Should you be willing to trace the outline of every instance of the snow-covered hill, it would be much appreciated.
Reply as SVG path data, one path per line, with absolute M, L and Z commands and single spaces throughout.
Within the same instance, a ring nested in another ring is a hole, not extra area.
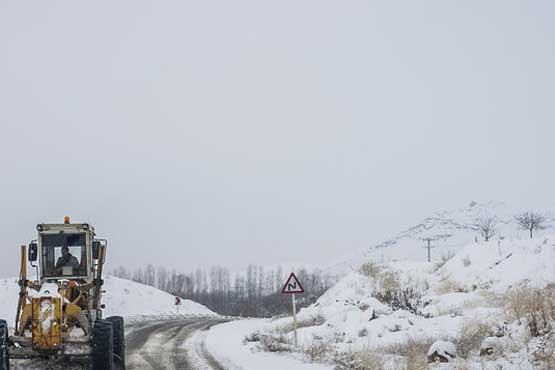
M 431 253 L 432 261 L 438 261 L 444 256 L 456 252 L 470 243 L 482 241 L 483 237 L 477 227 L 480 220 L 495 218 L 495 232 L 491 240 L 499 241 L 524 238 L 528 232 L 519 229 L 513 218 L 522 211 L 509 207 L 506 203 L 490 201 L 485 203 L 472 202 L 466 207 L 450 211 L 440 211 L 424 219 L 420 222 L 386 240 L 380 242 L 344 258 L 338 263 L 331 266 L 330 270 L 337 274 L 344 274 L 357 269 L 363 263 L 370 260 L 381 263 L 396 260 L 427 261 L 426 247 L 429 239 L 432 248 Z M 536 232 L 539 236 L 553 232 L 554 224 L 551 214 L 547 211 L 548 220 L 546 224 L 548 230 Z
M 160 316 L 176 314 L 175 300 L 174 296 L 155 288 L 130 281 L 109 276 L 106 276 L 104 288 L 106 292 L 103 298 L 103 302 L 106 306 L 105 312 L 106 316 L 119 315 L 129 318 L 141 316 Z M 14 322 L 19 290 L 17 283 L 17 278 L 0 280 L 0 318 L 6 319 L 11 326 Z M 204 306 L 189 300 L 182 300 L 182 304 L 179 308 L 179 314 L 186 315 L 217 315 Z
M 457 254 L 440 266 L 433 263 L 405 260 L 366 264 L 363 268 L 348 274 L 314 303 L 298 314 L 300 351 L 296 351 L 299 358 L 313 357 L 315 349 L 324 348 L 315 360 L 333 364 L 341 353 L 376 351 L 384 361 L 394 361 L 383 368 L 398 368 L 399 357 L 386 355 L 390 353 L 399 354 L 405 344 L 418 351 L 417 358 L 424 358 L 431 343 L 436 340 L 448 340 L 458 344 L 460 351 L 467 350 L 462 365 L 466 369 L 479 369 L 483 361 L 490 361 L 485 368 L 524 369 L 535 369 L 535 353 L 550 342 L 549 333 L 539 337 L 531 337 L 525 327 L 510 314 L 510 306 L 520 299 L 509 301 L 510 294 L 524 294 L 534 288 L 554 289 L 555 279 L 555 235 L 544 235 L 531 239 L 514 239 L 485 242 L 472 242 L 458 249 Z M 291 317 L 259 323 L 257 331 L 274 339 L 265 339 L 261 342 L 292 343 L 293 338 Z M 510 341 L 510 348 L 505 346 L 506 356 L 497 355 L 486 359 L 478 356 L 480 343 L 489 336 L 496 337 L 488 340 L 503 343 Z M 247 345 L 254 349 L 264 347 L 256 342 Z

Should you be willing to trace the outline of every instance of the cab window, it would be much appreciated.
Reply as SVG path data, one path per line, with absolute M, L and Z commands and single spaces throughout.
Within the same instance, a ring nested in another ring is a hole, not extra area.
M 86 234 L 53 234 L 51 235 L 42 235 L 42 265 L 44 277 L 66 277 L 87 276 L 86 240 Z

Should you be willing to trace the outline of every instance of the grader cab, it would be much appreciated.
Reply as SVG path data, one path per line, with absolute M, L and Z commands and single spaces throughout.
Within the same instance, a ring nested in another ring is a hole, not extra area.
M 103 282 L 102 275 L 106 257 L 107 241 L 95 238 L 95 231 L 92 226 L 84 223 L 73 225 L 67 216 L 62 224 L 37 224 L 38 239 L 21 248 L 21 267 L 19 283 L 20 289 L 13 335 L 9 335 L 7 322 L 0 319 L 0 370 L 9 370 L 9 359 L 61 358 L 67 360 L 75 359 L 82 362 L 90 362 L 92 370 L 112 370 L 115 362 L 121 368 L 125 368 L 124 324 L 122 317 L 113 317 L 103 318 L 102 290 Z M 27 276 L 28 266 L 36 271 L 36 280 L 29 280 Z

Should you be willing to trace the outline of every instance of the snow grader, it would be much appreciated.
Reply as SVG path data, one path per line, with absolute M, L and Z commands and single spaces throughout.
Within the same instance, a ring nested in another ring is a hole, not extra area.
M 6 320 L 0 320 L 0 370 L 9 370 L 10 359 L 43 359 L 78 363 L 93 370 L 111 370 L 115 368 L 125 369 L 125 346 L 123 318 L 116 316 L 103 318 L 102 290 L 103 284 L 102 274 L 106 255 L 107 241 L 103 239 L 95 239 L 95 229 L 87 223 L 73 224 L 67 216 L 62 224 L 37 224 L 38 239 L 34 240 L 27 246 L 21 246 L 21 266 L 19 282 L 20 289 L 13 334 L 8 333 L 8 326 Z M 35 268 L 36 276 L 35 280 L 29 280 L 27 276 L 27 268 Z

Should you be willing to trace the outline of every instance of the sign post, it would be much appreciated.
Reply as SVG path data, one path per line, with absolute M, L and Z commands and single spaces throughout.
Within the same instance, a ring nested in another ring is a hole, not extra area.
M 295 347 L 299 346 L 298 345 L 297 328 L 296 309 L 296 300 L 294 292 L 292 295 L 293 319 L 294 323 L 294 339 Z
M 294 339 L 295 347 L 299 346 L 298 345 L 297 327 L 296 310 L 296 294 L 301 294 L 305 292 L 300 282 L 294 273 L 291 273 L 284 286 L 282 290 L 282 294 L 291 294 L 292 298 L 293 319 L 294 325 Z
M 177 312 L 178 315 L 179 313 L 179 307 L 181 304 L 182 303 L 181 298 L 176 296 L 175 299 L 175 304 Z

